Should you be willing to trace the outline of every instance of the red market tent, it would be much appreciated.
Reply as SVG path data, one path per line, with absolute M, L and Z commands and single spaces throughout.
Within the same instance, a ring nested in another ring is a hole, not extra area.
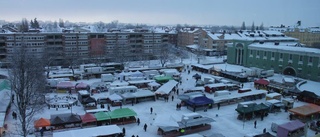
M 61 81 L 63 82 L 59 82 L 57 85 L 57 88 L 63 88 L 61 89 L 66 88 L 74 88 L 74 84 L 72 82 L 68 81 Z
M 82 82 L 77 84 L 76 84 L 75 88 L 78 89 L 86 89 L 88 85 L 88 84 Z
M 91 113 L 87 113 L 83 115 L 81 115 L 82 124 L 83 123 L 96 122 L 97 121 L 96 117 L 92 114 Z
M 264 79 L 258 79 L 260 80 L 256 80 L 255 79 L 254 84 L 256 84 L 265 86 L 269 84 L 269 81 Z
M 49 120 L 44 118 L 40 118 L 40 119 L 35 121 L 34 124 L 34 126 L 35 128 L 44 127 L 50 126 L 51 124 Z

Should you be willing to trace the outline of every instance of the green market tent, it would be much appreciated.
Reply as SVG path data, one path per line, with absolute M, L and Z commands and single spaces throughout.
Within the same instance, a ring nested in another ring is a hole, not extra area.
M 170 76 L 157 76 L 159 77 L 155 77 L 154 80 L 158 83 L 165 83 L 169 81 L 170 80 L 175 80 Z
M 10 84 L 8 80 L 4 80 L 0 82 L 0 91 L 2 91 L 4 89 L 10 89 Z
M 110 112 L 107 113 L 110 115 L 111 119 L 123 118 L 126 117 L 137 116 L 137 113 L 131 109 L 127 108 L 123 108 L 119 109 L 116 109 Z
M 268 106 L 262 103 L 255 105 L 252 107 L 246 107 L 238 108 L 235 110 L 239 113 L 244 114 L 256 112 L 262 111 L 266 111 L 270 108 Z
M 105 112 L 100 111 L 100 112 L 94 114 L 95 118 L 96 116 L 97 121 L 100 121 L 109 120 L 110 118 L 109 114 Z

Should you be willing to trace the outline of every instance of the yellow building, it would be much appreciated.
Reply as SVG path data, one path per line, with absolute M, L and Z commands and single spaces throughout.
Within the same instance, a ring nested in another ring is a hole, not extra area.
M 307 28 L 306 30 L 302 31 L 298 30 L 300 29 L 295 29 L 294 31 L 290 32 L 285 32 L 285 35 L 299 39 L 301 43 L 306 45 L 308 47 L 320 48 L 320 33 L 315 32 L 311 31 L 313 29 L 311 28 Z

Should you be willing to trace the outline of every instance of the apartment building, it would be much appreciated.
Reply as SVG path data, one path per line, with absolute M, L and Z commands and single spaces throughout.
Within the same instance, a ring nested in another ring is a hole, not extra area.
M 200 46 L 204 45 L 204 41 L 203 40 L 206 34 L 206 31 L 202 30 L 204 29 L 198 28 L 182 28 L 178 33 L 178 46 L 186 46 L 196 44 L 196 45 L 200 45 Z
M 12 56 L 14 47 L 17 46 L 25 45 L 34 57 L 42 57 L 46 59 L 50 59 L 50 65 L 70 65 L 70 63 L 75 63 L 77 64 L 101 61 L 99 62 L 116 61 L 144 60 L 157 58 L 159 55 L 159 50 L 162 45 L 166 45 L 169 41 L 169 37 L 168 33 L 146 32 L 118 32 L 96 33 L 69 32 L 67 33 L 0 33 L 0 61 L 4 63 L 8 63 L 8 57 Z

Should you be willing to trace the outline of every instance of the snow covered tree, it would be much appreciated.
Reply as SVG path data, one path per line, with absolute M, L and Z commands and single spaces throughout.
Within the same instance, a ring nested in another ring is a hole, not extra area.
M 34 25 L 33 19 L 32 21 L 31 19 L 30 24 L 31 28 L 35 28 Z
M 243 22 L 241 28 L 241 30 L 246 30 L 245 22 Z
M 253 21 L 251 28 L 252 33 L 254 30 L 255 32 L 255 26 Z
M 35 18 L 33 22 L 34 24 L 33 23 L 33 28 L 40 28 L 39 21 L 38 23 L 37 18 Z
M 259 30 L 264 30 L 264 26 L 262 22 L 259 28 Z
M 61 28 L 65 27 L 63 19 L 60 18 L 59 21 L 59 27 L 63 27 Z
M 9 57 L 10 63 L 9 76 L 9 80 L 11 84 L 11 88 L 14 98 L 13 105 L 15 106 L 17 115 L 18 122 L 15 124 L 17 130 L 13 133 L 8 133 L 10 134 L 17 135 L 25 137 L 29 134 L 34 127 L 32 126 L 35 119 L 33 117 L 38 113 L 42 111 L 45 106 L 44 93 L 45 89 L 46 81 L 44 73 L 44 66 L 41 59 L 38 58 L 28 51 L 25 44 L 21 45 L 23 46 L 13 48 L 13 55 Z

